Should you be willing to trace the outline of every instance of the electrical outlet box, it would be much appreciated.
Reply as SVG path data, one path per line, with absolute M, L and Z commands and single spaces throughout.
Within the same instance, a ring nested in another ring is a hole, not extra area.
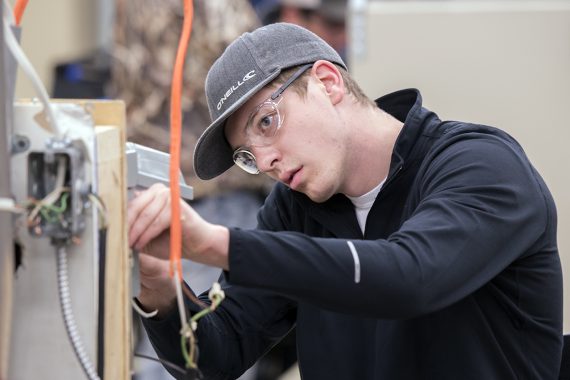
M 74 145 L 71 140 L 63 140 L 49 139 L 46 143 L 46 150 L 42 152 L 31 152 L 28 156 L 28 198 L 38 201 L 44 198 L 59 187 L 60 192 L 57 200 L 49 206 L 39 207 L 41 216 L 29 224 L 29 231 L 32 236 L 48 236 L 56 240 L 67 240 L 80 235 L 85 228 L 85 207 L 88 201 L 88 195 L 91 187 L 85 182 L 84 159 L 81 149 Z M 57 184 L 59 175 L 60 177 L 61 184 Z M 33 203 L 30 207 L 35 207 Z

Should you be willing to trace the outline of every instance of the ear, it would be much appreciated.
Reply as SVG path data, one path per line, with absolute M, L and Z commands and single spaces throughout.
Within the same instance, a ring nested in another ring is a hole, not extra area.
M 341 101 L 345 97 L 344 83 L 340 72 L 334 64 L 328 61 L 320 60 L 315 62 L 311 70 L 311 75 L 319 81 L 322 86 L 323 86 L 333 105 L 335 105 Z

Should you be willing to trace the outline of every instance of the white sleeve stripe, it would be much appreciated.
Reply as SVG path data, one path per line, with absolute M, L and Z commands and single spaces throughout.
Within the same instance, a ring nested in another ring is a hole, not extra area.
M 347 241 L 347 243 L 349 247 L 352 254 L 355 266 L 354 280 L 355 284 L 360 282 L 360 262 L 358 254 L 354 245 L 351 241 Z

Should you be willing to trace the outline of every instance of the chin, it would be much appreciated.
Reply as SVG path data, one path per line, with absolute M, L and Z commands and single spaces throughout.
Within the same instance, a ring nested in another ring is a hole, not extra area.
M 336 188 L 330 184 L 327 178 L 322 178 L 317 179 L 312 176 L 313 180 L 303 183 L 301 187 L 297 191 L 301 192 L 307 196 L 312 201 L 316 203 L 321 203 L 325 202 L 332 197 L 335 193 Z
M 317 203 L 321 203 L 325 202 L 332 197 L 333 194 L 325 193 L 319 192 L 321 193 L 315 193 L 308 191 L 309 192 L 304 192 L 313 202 Z

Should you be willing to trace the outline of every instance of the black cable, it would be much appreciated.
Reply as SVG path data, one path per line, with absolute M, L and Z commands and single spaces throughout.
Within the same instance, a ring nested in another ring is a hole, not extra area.
M 202 372 L 197 368 L 183 368 L 169 361 L 159 358 L 150 356 L 143 354 L 138 353 L 134 353 L 134 356 L 158 362 L 164 366 L 169 368 L 175 371 L 183 377 L 176 376 L 177 379 L 184 380 L 203 380 L 204 378 Z
M 164 359 L 158 358 L 139 353 L 134 353 L 134 356 L 158 362 L 165 366 L 170 368 L 178 372 L 183 375 L 187 373 L 185 369 L 175 364 Z
M 101 228 L 99 231 L 99 257 L 98 296 L 98 323 L 97 346 L 97 371 L 99 378 L 103 379 L 104 375 L 105 333 L 105 294 L 106 254 L 107 232 L 107 228 Z

